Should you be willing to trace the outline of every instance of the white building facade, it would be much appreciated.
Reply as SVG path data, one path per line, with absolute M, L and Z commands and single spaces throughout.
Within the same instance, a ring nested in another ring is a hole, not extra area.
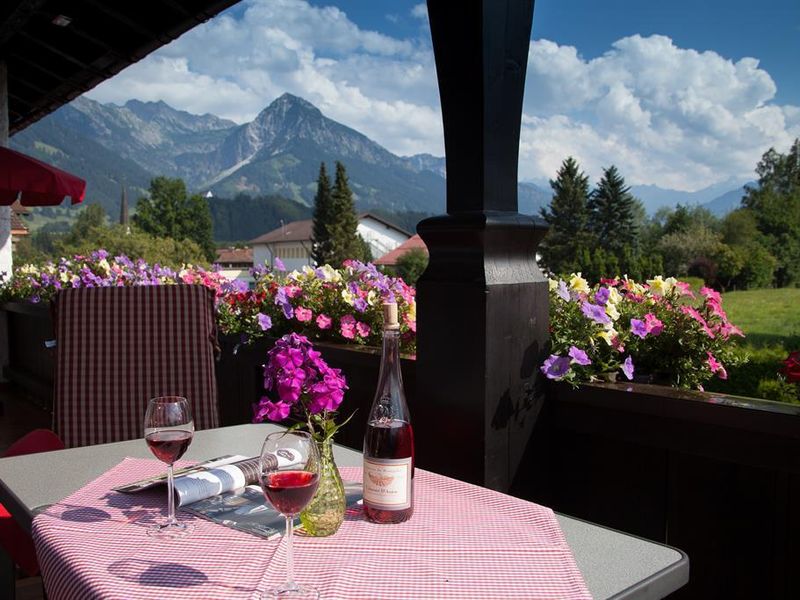
M 313 223 L 311 219 L 288 223 L 251 241 L 250 245 L 253 250 L 253 264 L 274 268 L 276 258 L 280 259 L 288 270 L 300 269 L 304 266 L 316 266 L 312 257 L 313 243 Z M 411 237 L 409 233 L 386 220 L 369 213 L 364 213 L 358 216 L 359 221 L 357 231 L 370 247 L 373 257 L 378 258 L 397 247 Z

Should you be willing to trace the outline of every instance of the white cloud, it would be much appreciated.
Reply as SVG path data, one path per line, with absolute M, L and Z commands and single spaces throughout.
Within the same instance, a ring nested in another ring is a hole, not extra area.
M 771 105 L 777 88 L 769 74 L 751 57 L 734 62 L 715 53 L 678 48 L 667 36 L 631 36 L 618 40 L 606 54 L 591 60 L 582 59 L 575 48 L 543 40 L 531 43 L 524 110 L 528 117 L 523 123 L 520 168 L 521 177 L 552 177 L 554 165 L 569 154 L 578 157 L 586 171 L 596 178 L 604 166 L 615 163 L 630 183 L 652 184 L 691 191 L 731 177 L 750 178 L 761 154 L 770 146 L 787 148 L 800 131 L 797 108 Z M 545 152 L 561 153 L 554 157 Z
M 427 4 L 423 3 L 414 6 L 411 11 L 411 15 L 415 18 L 427 21 L 428 17 L 428 13 Z
M 552 178 L 564 157 L 574 155 L 595 180 L 603 166 L 616 163 L 629 183 L 648 183 L 690 191 L 732 177 L 750 177 L 761 154 L 771 145 L 784 150 L 800 132 L 800 107 L 775 105 L 776 84 L 753 57 L 732 61 L 715 53 L 679 48 L 667 36 L 632 36 L 617 40 L 605 54 L 587 61 L 575 48 L 542 39 L 530 44 L 520 152 L 520 176 L 525 179 Z M 209 112 L 241 123 L 252 119 L 281 93 L 290 92 L 313 102 L 328 116 L 366 134 L 397 154 L 443 153 L 442 127 L 435 67 L 429 38 L 426 4 L 414 5 L 410 15 L 422 21 L 415 39 L 401 39 L 360 28 L 339 8 L 313 6 L 305 0 L 249 0 L 244 6 L 205 23 L 90 92 L 96 100 L 123 103 L 129 99 L 160 100 L 193 113 Z

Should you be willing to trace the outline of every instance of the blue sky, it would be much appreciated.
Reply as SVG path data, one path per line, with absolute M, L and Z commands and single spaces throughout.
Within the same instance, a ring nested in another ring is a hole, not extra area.
M 719 182 L 749 180 L 760 155 L 771 146 L 784 151 L 800 133 L 800 76 L 796 65 L 800 50 L 800 0 L 693 0 L 539 0 L 535 5 L 521 137 L 519 170 L 521 179 L 542 182 L 553 176 L 563 158 L 573 154 L 593 179 L 610 163 L 616 164 L 630 183 L 693 191 Z M 362 132 L 397 154 L 444 153 L 439 102 L 425 3 L 396 0 L 248 0 L 194 30 L 87 94 L 94 99 L 121 104 L 129 99 L 160 100 L 193 113 L 209 112 L 241 122 L 248 121 L 281 93 L 290 92 L 310 100 L 327 115 Z
M 644 36 L 655 34 L 667 35 L 679 46 L 700 50 L 712 50 L 735 60 L 749 55 L 759 59 L 763 68 L 769 72 L 778 84 L 777 101 L 800 104 L 800 77 L 798 63 L 800 55 L 800 0 L 662 0 L 537 0 L 534 5 L 534 21 L 532 38 L 549 40 L 576 47 L 585 58 L 594 58 L 606 52 L 615 40 L 638 33 Z M 409 14 L 418 1 L 385 1 L 345 0 L 334 3 L 363 28 L 384 32 L 396 37 L 409 38 L 419 34 L 419 22 Z M 313 1 L 315 6 L 325 6 L 331 3 Z

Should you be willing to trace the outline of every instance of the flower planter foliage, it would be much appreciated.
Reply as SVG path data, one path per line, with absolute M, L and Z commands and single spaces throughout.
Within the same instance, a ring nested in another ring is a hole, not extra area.
M 61 258 L 57 263 L 48 262 L 40 266 L 27 264 L 15 269 L 13 277 L 7 281 L 0 280 L 0 303 L 15 301 L 28 301 L 34 303 L 50 301 L 62 289 L 69 288 L 185 284 L 201 284 L 214 290 L 218 298 L 240 288 L 240 282 L 232 282 L 217 272 L 189 265 L 177 270 L 157 264 L 151 266 L 142 259 L 132 260 L 124 255 L 112 257 L 104 250 L 98 250 L 87 256 L 77 255 L 70 258 Z
M 44 302 L 51 300 L 59 290 L 69 287 L 99 287 L 184 284 L 199 284 L 214 289 L 217 300 L 217 318 L 222 333 L 240 335 L 243 342 L 248 342 L 268 334 L 278 337 L 286 333 L 296 332 L 317 340 L 379 347 L 382 327 L 381 305 L 385 301 L 397 302 L 401 325 L 403 351 L 412 355 L 415 350 L 416 314 L 415 290 L 400 279 L 382 274 L 374 265 L 347 260 L 341 270 L 327 265 L 314 269 L 306 267 L 300 272 L 271 271 L 263 267 L 254 268 L 255 285 L 251 291 L 243 281 L 227 279 L 216 271 L 188 265 L 178 270 L 156 264 L 152 266 L 140 259 L 134 261 L 125 256 L 110 257 L 106 251 L 98 250 L 87 256 L 75 256 L 39 266 L 25 265 L 16 269 L 11 280 L 0 282 L 0 303 L 15 301 Z
M 288 273 L 259 267 L 253 270 L 255 282 L 251 290 L 242 281 L 229 281 L 215 271 L 189 266 L 176 270 L 121 256 L 112 257 L 100 249 L 87 256 L 77 256 L 38 267 L 29 265 L 17 268 L 13 278 L 0 284 L 0 302 L 19 301 L 40 302 L 50 300 L 62 288 L 137 285 L 201 284 L 214 289 L 217 299 L 217 318 L 222 335 L 237 337 L 240 344 L 294 332 L 318 341 L 377 347 L 380 343 L 383 301 L 397 301 L 401 324 L 403 353 L 415 354 L 416 328 L 415 290 L 401 279 L 387 276 L 372 265 L 347 260 L 340 270 L 327 265 Z M 744 334 L 728 320 L 717 292 L 703 286 L 696 295 L 687 283 L 658 277 L 641 284 L 627 278 L 606 279 L 592 288 L 578 273 L 567 280 L 550 281 L 552 354 L 541 368 L 547 377 L 575 383 L 607 380 L 619 373 L 628 378 L 645 375 L 681 387 L 702 387 L 702 383 L 715 376 L 725 380 L 728 368 L 741 362 L 730 338 Z
M 346 260 L 342 269 L 335 269 L 328 265 L 317 268 L 304 267 L 302 271 L 270 271 L 262 267 L 253 269 L 255 280 L 254 289 L 226 295 L 218 304 L 218 319 L 221 331 L 227 334 L 240 334 L 245 343 L 268 334 L 277 337 L 293 332 L 306 335 L 308 339 L 379 347 L 381 343 L 383 302 L 397 302 L 401 327 L 401 344 L 404 353 L 415 354 L 416 313 L 415 290 L 400 278 L 390 277 L 380 272 L 373 264 Z
M 621 372 L 629 380 L 634 379 L 634 373 L 645 374 L 656 380 L 665 380 L 672 385 L 685 388 L 702 388 L 702 383 L 715 376 L 721 379 L 727 379 L 727 368 L 743 361 L 731 340 L 732 336 L 743 336 L 742 331 L 728 320 L 719 293 L 703 286 L 697 296 L 687 283 L 659 276 L 642 284 L 627 278 L 604 279 L 592 288 L 578 272 L 568 280 L 550 280 L 552 353 L 541 368 L 548 378 L 574 383 L 608 380 L 608 374 Z

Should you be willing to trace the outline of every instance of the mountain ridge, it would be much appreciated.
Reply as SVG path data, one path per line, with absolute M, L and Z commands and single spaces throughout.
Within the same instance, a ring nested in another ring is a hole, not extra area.
M 238 124 L 211 114 L 197 115 L 174 108 L 162 101 L 149 102 L 133 99 L 122 105 L 100 103 L 84 96 L 61 108 L 12 138 L 11 146 L 87 178 L 87 201 L 102 203 L 110 215 L 116 214 L 122 185 L 128 186 L 131 204 L 146 193 L 150 179 L 158 175 L 183 178 L 190 190 L 230 199 L 244 194 L 254 197 L 284 197 L 308 209 L 312 205 L 320 163 L 326 163 L 331 174 L 336 160 L 345 164 L 358 209 L 380 211 L 384 214 L 435 214 L 445 212 L 446 159 L 428 154 L 398 156 L 355 129 L 325 116 L 321 110 L 303 98 L 286 93 L 271 101 L 251 122 Z M 519 211 L 534 216 L 551 201 L 551 190 L 532 182 L 518 183 Z M 652 196 L 672 197 L 671 203 L 688 203 L 686 193 L 634 185 L 633 192 L 644 189 L 649 211 L 654 213 Z M 284 204 L 287 215 L 300 211 Z

